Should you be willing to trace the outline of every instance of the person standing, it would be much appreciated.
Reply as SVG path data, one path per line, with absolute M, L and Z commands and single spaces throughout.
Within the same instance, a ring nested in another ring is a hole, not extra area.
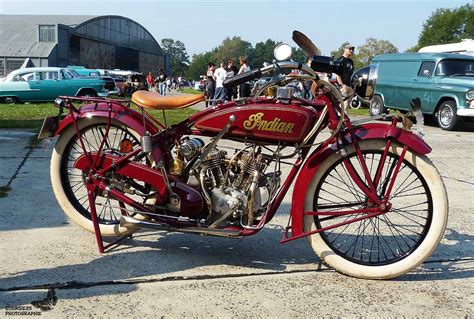
M 227 72 L 224 67 L 225 63 L 221 62 L 219 68 L 215 70 L 214 74 L 216 82 L 216 88 L 214 96 L 214 101 L 213 106 L 217 101 L 222 102 L 226 99 L 226 91 L 224 87 L 223 86 L 223 82 L 226 78 L 227 76 Z
M 240 98 L 245 97 L 249 97 L 250 95 L 250 84 L 248 82 L 241 84 L 239 87 L 239 96 Z M 239 59 L 240 67 L 238 74 L 242 74 L 242 73 L 250 71 L 250 67 L 247 65 L 247 61 L 246 57 L 241 56 Z
M 163 69 L 160 69 L 157 77 L 159 93 L 164 96 L 166 96 L 167 92 L 166 88 L 166 84 L 167 76 Z
M 206 75 L 206 95 L 205 106 L 207 109 L 209 101 L 210 99 L 211 101 L 214 97 L 216 86 L 216 80 L 214 74 L 215 68 L 215 64 L 209 61 L 208 68 Z
M 153 90 L 153 84 L 155 79 L 154 78 L 151 72 L 148 72 L 147 78 L 146 79 L 148 87 L 148 90 L 151 91 Z
M 352 94 L 351 83 L 351 79 L 354 69 L 354 65 L 353 61 L 351 57 L 354 53 L 355 48 L 352 44 L 347 44 L 344 48 L 344 52 L 342 56 L 338 61 L 342 67 L 342 71 L 340 75 L 336 75 L 336 79 L 337 83 L 341 86 L 341 92 L 346 96 Z M 349 107 L 350 99 L 346 99 L 345 102 L 346 109 L 350 108 Z
M 226 70 L 227 72 L 227 78 L 230 78 L 238 74 L 239 69 L 234 65 L 233 60 L 229 59 L 228 62 Z M 234 86 L 234 87 L 227 88 L 227 100 L 230 101 L 233 99 L 237 98 L 237 87 Z

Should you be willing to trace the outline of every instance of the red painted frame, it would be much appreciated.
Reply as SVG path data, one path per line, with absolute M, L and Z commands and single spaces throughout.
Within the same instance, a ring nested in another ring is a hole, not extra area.
M 285 195 L 295 179 L 295 190 L 305 190 L 322 162 L 338 150 L 339 140 L 346 146 L 354 144 L 359 160 L 363 157 L 357 142 L 367 139 L 385 139 L 387 143 L 374 182 L 369 177 L 369 172 L 364 160 L 362 168 L 367 184 L 361 179 L 348 159 L 344 159 L 344 164 L 354 182 L 376 207 L 359 210 L 367 215 L 309 232 L 303 232 L 303 220 L 305 215 L 338 215 L 353 214 L 355 211 L 339 212 L 304 212 L 305 191 L 294 191 L 289 222 L 281 242 L 285 242 L 382 214 L 390 209 L 388 199 L 405 154 L 408 148 L 424 155 L 431 150 L 427 144 L 414 134 L 398 128 L 396 119 L 391 125 L 381 124 L 368 124 L 353 128 L 349 119 L 345 117 L 344 122 L 346 129 L 339 132 L 337 136 L 325 141 L 308 157 L 309 147 L 304 148 L 274 199 L 255 228 L 241 230 L 241 236 L 249 236 L 255 234 L 268 222 L 273 218 Z M 112 119 L 132 128 L 142 136 L 146 131 L 152 133 L 154 158 L 166 163 L 171 156 L 166 149 L 165 141 L 175 140 L 186 134 L 196 135 L 215 136 L 217 133 L 192 128 L 195 122 L 217 111 L 221 111 L 235 107 L 235 102 L 220 105 L 199 112 L 173 127 L 163 130 L 164 126 L 143 110 L 141 114 L 131 109 L 129 105 L 124 105 L 123 101 L 110 100 L 84 99 L 94 103 L 78 109 L 73 106 L 72 101 L 77 99 L 66 98 L 66 105 L 70 113 L 61 123 L 55 134 L 60 134 L 68 125 L 73 125 L 79 137 L 81 145 L 87 158 L 87 166 L 94 168 L 89 171 L 89 182 L 87 183 L 88 197 L 91 209 L 91 216 L 100 253 L 124 238 L 104 247 L 95 209 L 95 198 L 96 190 L 107 191 L 110 196 L 142 211 L 150 211 L 116 189 L 108 189 L 101 176 L 110 170 L 125 167 L 129 170 L 138 170 L 133 173 L 143 176 L 143 180 L 147 180 L 143 167 L 128 165 L 129 159 L 141 152 L 140 147 L 122 158 L 96 170 Z M 77 121 L 85 117 L 107 117 L 107 129 L 98 151 L 93 156 L 85 151 Z M 383 199 L 379 199 L 376 193 L 381 169 L 393 140 L 404 146 L 391 182 Z M 334 105 L 338 105 L 330 97 L 320 96 L 318 102 L 321 106 L 328 105 L 328 113 L 327 126 L 334 128 L 339 119 Z M 163 219 L 159 221 L 178 228 L 196 226 L 194 222 L 182 222 L 171 219 Z M 261 99 L 251 99 L 249 105 L 261 103 Z M 166 190 L 163 185 L 161 197 L 162 202 L 166 197 Z M 312 143 L 317 136 L 313 136 L 308 143 Z M 314 108 L 315 116 L 321 110 Z M 127 214 L 124 209 L 121 214 Z M 141 118 L 144 113 L 145 119 Z

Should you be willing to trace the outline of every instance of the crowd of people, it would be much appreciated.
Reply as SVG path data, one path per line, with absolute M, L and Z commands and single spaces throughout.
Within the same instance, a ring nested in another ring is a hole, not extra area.
M 206 107 L 213 106 L 218 103 L 229 101 L 238 98 L 249 97 L 251 92 L 250 83 L 246 82 L 237 87 L 225 88 L 223 84 L 225 80 L 233 77 L 239 74 L 250 71 L 250 67 L 247 63 L 247 58 L 242 55 L 239 59 L 239 67 L 235 66 L 233 60 L 221 61 L 218 68 L 212 61 L 208 63 L 207 71 L 205 77 Z M 180 91 L 186 86 L 194 86 L 193 81 L 186 81 L 182 76 L 174 77 L 169 77 L 161 68 L 155 77 L 150 71 L 146 78 L 149 91 L 156 92 L 164 96 L 173 89 Z M 342 94 L 349 94 L 350 88 L 350 81 L 354 68 L 352 59 L 350 58 L 354 52 L 354 46 L 349 44 L 344 47 L 343 55 L 340 59 L 343 66 L 343 73 L 337 76 L 337 85 L 340 85 Z M 312 81 L 306 81 L 300 84 L 301 86 L 302 97 L 308 99 L 313 99 L 312 85 Z
M 224 80 L 231 78 L 236 75 L 240 74 L 244 72 L 250 71 L 250 67 L 248 66 L 246 57 L 241 56 L 239 59 L 240 68 L 234 65 L 234 61 L 231 59 L 220 62 L 218 69 L 214 63 L 210 62 L 206 73 L 206 107 L 214 105 L 219 102 L 230 101 L 239 97 L 250 97 L 250 83 L 243 83 L 238 87 L 228 88 L 224 88 L 223 84 Z
M 183 91 L 184 87 L 193 86 L 193 82 L 191 81 L 185 80 L 185 78 L 181 76 L 175 77 L 169 77 L 163 69 L 160 69 L 155 77 L 152 72 L 148 72 L 146 80 L 149 91 L 160 93 L 158 94 L 165 96 L 173 89 L 179 91 Z

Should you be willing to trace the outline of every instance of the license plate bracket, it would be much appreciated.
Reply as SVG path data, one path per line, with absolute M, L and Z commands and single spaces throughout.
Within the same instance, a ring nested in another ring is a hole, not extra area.
M 57 127 L 58 119 L 57 115 L 53 117 L 46 117 L 43 122 L 41 129 L 38 135 L 38 139 L 42 139 L 52 137 L 52 136 L 56 129 Z

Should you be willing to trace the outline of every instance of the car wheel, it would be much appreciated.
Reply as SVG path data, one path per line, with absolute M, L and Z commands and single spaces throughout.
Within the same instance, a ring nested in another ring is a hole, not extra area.
M 19 102 L 18 98 L 16 97 L 5 97 L 2 102 L 9 104 L 15 104 Z
M 444 130 L 454 130 L 458 127 L 461 122 L 461 117 L 457 116 L 457 110 L 456 103 L 451 100 L 442 102 L 438 109 L 437 118 L 438 126 Z
M 382 99 L 379 95 L 375 95 L 372 100 L 369 108 L 369 112 L 372 117 L 380 115 L 384 112 L 385 109 L 384 104 Z
M 95 91 L 90 89 L 86 89 L 81 91 L 77 94 L 77 96 L 82 97 L 97 97 L 97 95 Z

